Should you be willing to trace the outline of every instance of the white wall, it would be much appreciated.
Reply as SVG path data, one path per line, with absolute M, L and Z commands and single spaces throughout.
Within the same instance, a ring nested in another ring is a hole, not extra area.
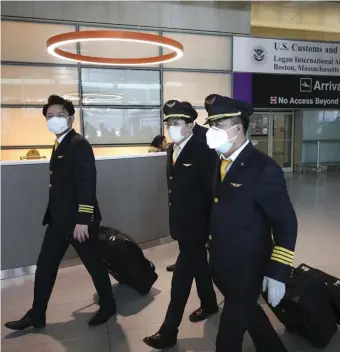
M 250 4 L 247 2 L 201 1 L 165 1 L 163 2 L 151 1 L 61 1 L 2 1 L 2 7 L 1 11 L 3 16 L 15 16 L 22 17 L 87 22 L 145 26 L 167 28 L 200 30 L 209 31 L 250 34 Z

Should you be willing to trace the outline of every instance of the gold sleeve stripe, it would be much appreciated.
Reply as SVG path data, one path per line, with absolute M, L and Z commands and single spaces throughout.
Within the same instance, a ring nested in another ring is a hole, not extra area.
M 278 258 L 272 258 L 273 261 L 276 261 L 289 266 L 292 266 L 292 264 L 286 262 Z
M 91 215 L 94 211 L 94 206 L 84 205 L 79 205 L 79 212 L 86 213 L 90 213 Z
M 287 257 L 280 254 L 274 253 L 272 253 L 272 257 L 282 258 L 280 259 L 285 260 L 288 262 L 292 263 L 293 261 L 293 259 L 291 258 L 287 258 Z
M 273 257 L 279 258 L 286 261 L 290 263 L 293 263 L 293 258 L 289 258 L 280 254 L 276 253 L 272 253 L 272 257 Z
M 93 211 L 91 210 L 83 209 L 79 209 L 79 212 L 84 213 L 94 214 L 93 213 Z
M 85 205 L 81 204 L 80 203 L 79 208 L 83 208 L 94 209 L 94 206 L 89 205 Z
M 293 263 L 293 261 L 292 260 L 288 260 L 285 258 L 284 257 L 273 254 L 271 257 L 271 260 L 275 260 L 287 265 L 292 265 Z
M 293 255 L 294 257 L 294 252 L 287 249 L 283 247 L 277 246 L 276 247 L 275 245 L 274 250 L 278 250 L 287 253 L 285 254 Z
M 294 257 L 294 255 L 290 254 L 288 254 L 285 252 L 278 250 L 274 248 L 273 253 L 273 254 L 277 254 L 285 257 L 288 259 L 293 259 Z

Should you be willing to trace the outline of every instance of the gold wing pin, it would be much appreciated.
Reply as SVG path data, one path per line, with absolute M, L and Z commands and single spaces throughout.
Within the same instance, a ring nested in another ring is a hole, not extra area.
M 216 98 L 216 96 L 214 96 L 210 99 L 206 99 L 206 103 L 207 105 L 211 105 L 215 102 Z
M 167 103 L 166 105 L 170 108 L 172 108 L 176 103 L 177 102 L 173 102 L 171 103 Z
M 232 186 L 237 188 L 242 186 L 244 184 L 230 183 Z

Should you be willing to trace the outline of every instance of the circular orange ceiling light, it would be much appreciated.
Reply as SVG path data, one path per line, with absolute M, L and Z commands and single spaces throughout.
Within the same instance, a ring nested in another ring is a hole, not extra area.
M 156 64 L 171 62 L 180 59 L 183 55 L 183 45 L 177 41 L 169 38 L 153 34 L 137 32 L 123 31 L 93 30 L 89 31 L 82 31 L 65 33 L 54 36 L 48 39 L 46 43 L 48 53 L 58 58 L 76 62 L 101 65 L 126 66 L 157 65 Z M 108 58 L 76 54 L 60 49 L 59 47 L 66 44 L 81 42 L 85 42 L 87 41 L 115 41 L 141 43 L 150 45 L 154 45 L 165 48 L 170 49 L 170 53 L 162 55 L 150 57 L 124 58 Z

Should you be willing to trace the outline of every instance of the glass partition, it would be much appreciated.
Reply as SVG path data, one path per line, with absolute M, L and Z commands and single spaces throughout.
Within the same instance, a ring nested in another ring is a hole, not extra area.
M 293 114 L 290 112 L 285 113 L 277 112 L 256 112 L 251 116 L 248 134 L 249 137 L 257 149 L 273 158 L 283 170 L 289 172 L 293 171 Z
M 160 106 L 161 102 L 160 71 L 138 70 L 107 69 L 89 68 L 84 68 L 81 70 L 82 78 L 82 101 L 84 105 L 124 105 L 128 106 L 139 105 Z
M 77 109 L 75 127 L 78 132 L 83 133 L 94 146 L 95 155 L 115 155 L 126 152 L 136 154 L 147 151 L 147 146 L 157 134 L 164 133 L 162 119 L 162 106 L 167 99 L 189 100 L 198 110 L 199 116 L 196 123 L 204 124 L 205 119 L 204 100 L 206 96 L 213 93 L 231 96 L 231 60 L 232 54 L 231 37 L 227 35 L 213 35 L 209 33 L 174 33 L 166 32 L 162 34 L 179 41 L 184 45 L 184 56 L 178 61 L 163 65 L 143 67 L 117 67 L 79 64 L 51 56 L 46 49 L 46 39 L 58 34 L 80 30 L 126 30 L 116 26 L 108 27 L 79 26 L 76 22 L 66 25 L 47 20 L 41 23 L 12 18 L 1 22 L 1 49 L 2 53 L 1 72 L 1 109 L 2 117 L 1 144 L 3 160 L 18 160 L 34 147 L 42 156 L 49 158 L 51 147 L 55 138 L 47 129 L 41 110 L 50 94 L 57 94 L 72 101 Z M 157 56 L 162 50 L 157 46 L 143 43 L 119 42 L 95 42 L 89 41 L 78 44 L 72 43 L 62 47 L 67 51 L 89 55 L 109 57 L 136 57 Z M 161 28 L 146 32 L 156 34 L 161 34 Z M 136 26 L 128 30 L 145 32 Z
M 340 139 L 340 110 L 303 110 L 303 140 L 319 140 Z
M 248 134 L 251 140 L 255 144 L 256 148 L 265 154 L 269 154 L 269 139 L 268 135 L 269 131 L 269 125 L 270 113 L 256 113 L 251 116 Z
M 340 110 L 304 110 L 303 113 L 302 147 L 301 162 L 303 164 L 336 164 L 340 163 Z
M 318 144 L 316 141 L 311 141 L 309 142 L 303 142 L 302 145 L 301 158 L 301 162 L 304 164 L 317 164 Z
M 163 66 L 166 68 L 183 68 L 194 69 L 231 70 L 231 60 L 232 56 L 231 43 L 231 37 L 211 35 L 204 35 L 181 33 L 174 33 L 164 32 L 163 35 L 178 41 L 184 46 L 184 54 L 183 59 L 167 63 Z
M 78 73 L 77 68 L 63 67 L 22 66 L 3 65 L 1 68 L 1 104 L 8 104 L 37 105 L 44 105 L 49 95 L 53 94 L 57 94 L 66 98 L 71 98 L 75 105 L 79 105 L 79 98 L 77 94 L 78 88 Z
M 102 144 L 106 145 L 111 144 L 141 144 L 150 143 L 156 135 L 160 134 L 161 128 L 160 109 L 113 109 L 109 108 L 105 109 L 91 108 L 86 108 L 84 111 L 84 129 L 85 137 L 93 144 Z
M 340 164 L 340 140 L 329 141 L 323 140 L 325 141 L 315 141 L 309 140 L 302 142 L 302 146 L 301 163 L 304 164 L 311 164 L 315 165 L 322 164 Z M 318 143 L 319 145 L 319 157 L 318 154 Z
M 47 63 L 66 64 L 72 64 L 72 62 L 60 59 L 49 54 L 46 49 L 46 42 L 50 37 L 67 32 L 74 32 L 76 27 L 71 25 L 67 25 L 47 23 L 37 23 L 14 21 L 1 21 L 1 61 Z M 63 49 L 76 54 L 76 43 L 64 45 Z M 42 5 L 37 3 L 37 7 Z
M 212 93 L 223 95 L 231 96 L 231 75 L 229 74 L 185 72 L 172 72 L 164 72 L 163 77 L 164 93 L 164 101 L 175 99 L 189 101 L 193 106 L 204 107 L 205 98 Z
M 56 137 L 52 133 L 48 131 L 45 118 L 42 114 L 42 109 L 34 108 L 2 108 L 1 115 L 1 146 L 8 147 L 12 146 L 15 147 L 36 146 L 53 146 Z M 74 127 L 77 132 L 80 132 L 79 110 L 76 110 Z

